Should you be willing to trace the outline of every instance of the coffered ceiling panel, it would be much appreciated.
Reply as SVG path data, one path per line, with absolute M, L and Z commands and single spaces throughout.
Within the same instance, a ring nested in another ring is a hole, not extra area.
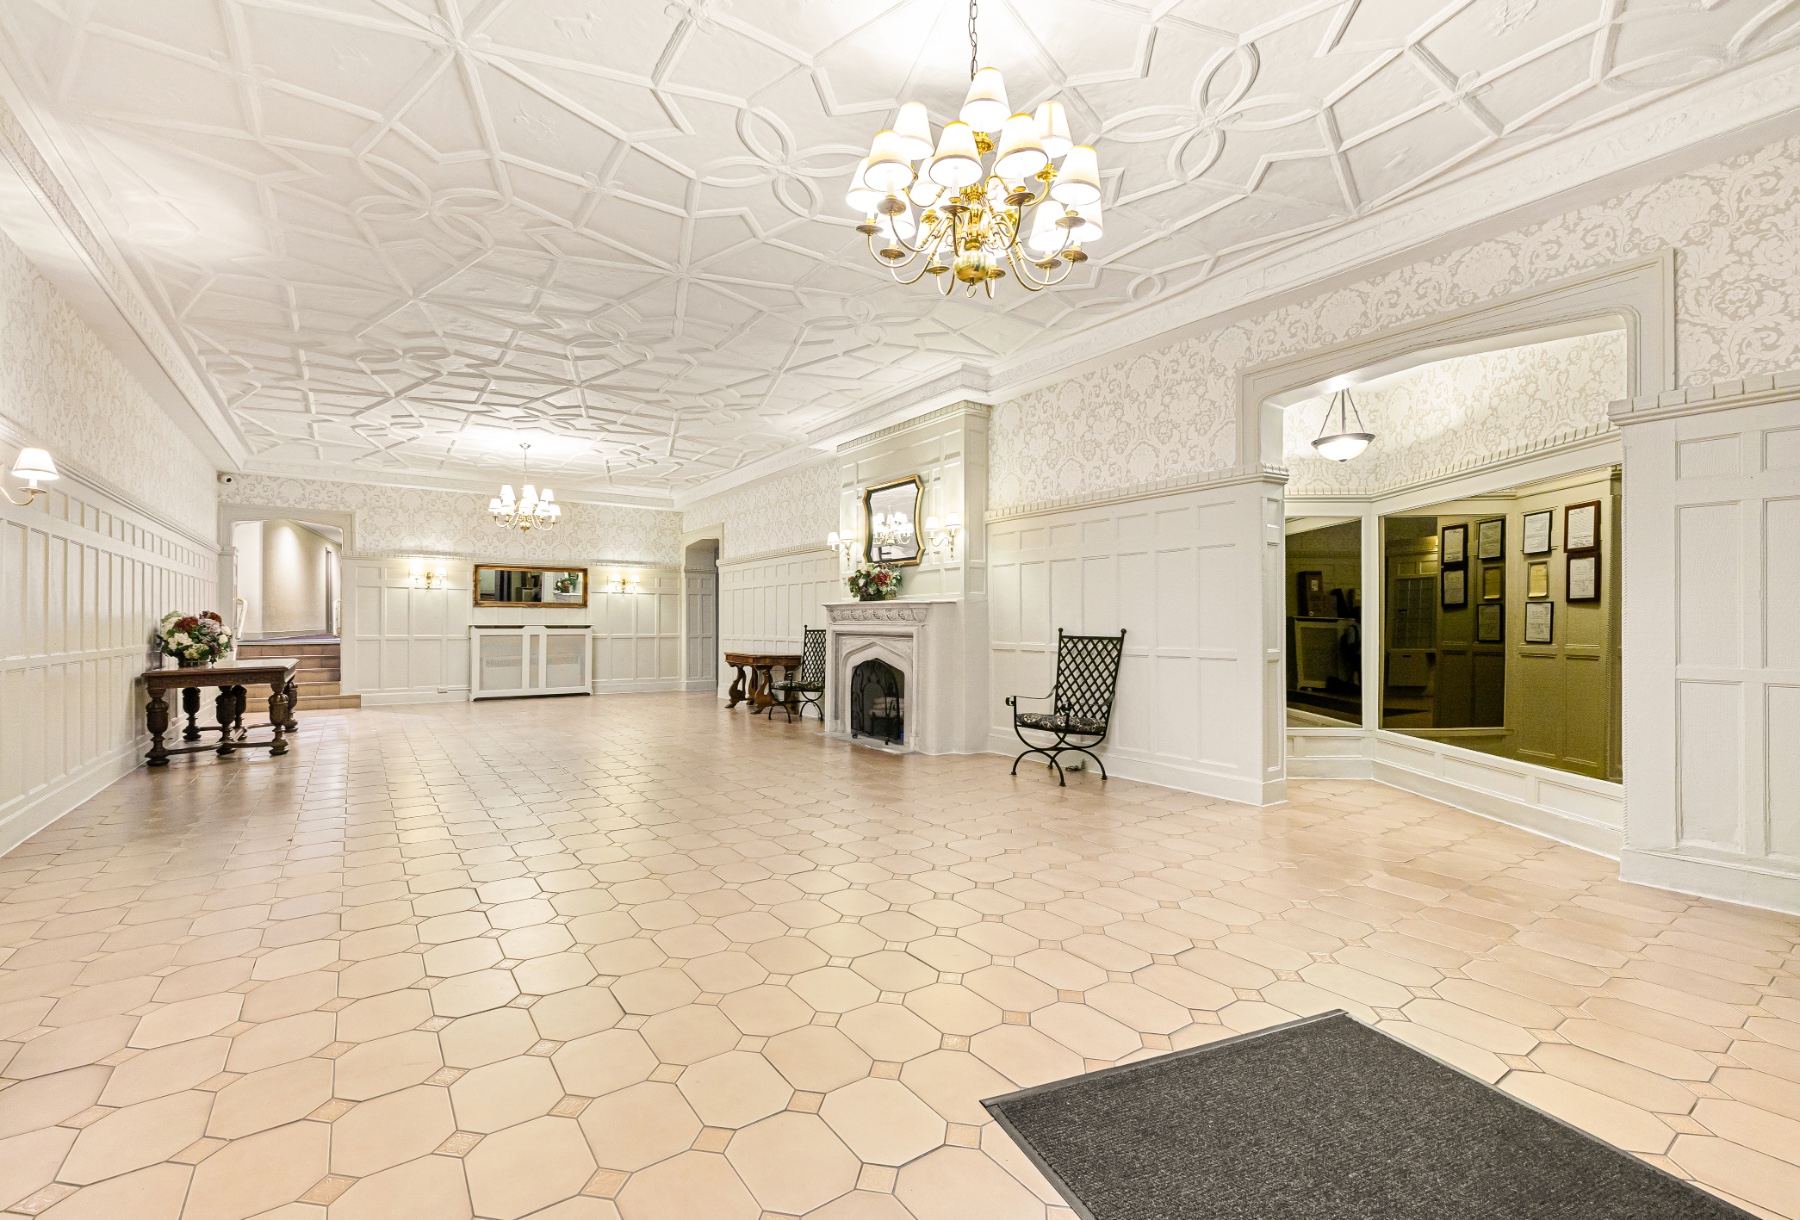
M 1015 108 L 1060 96 L 1105 167 L 1107 235 L 1068 286 L 1036 298 L 1003 284 L 998 302 L 967 302 L 892 284 L 867 256 L 841 201 L 850 170 L 901 100 L 920 98 L 939 123 L 954 115 L 967 80 L 966 8 L 951 0 L 18 0 L 0 6 L 6 65 L 115 243 L 227 401 L 260 469 L 328 468 L 374 476 L 485 477 L 512 464 L 521 438 L 568 489 L 678 493 L 784 449 L 858 405 L 962 362 L 1000 359 L 1175 292 L 1229 266 L 1357 218 L 1443 178 L 1793 43 L 1800 15 L 1777 0 L 990 0 L 981 9 L 983 59 L 1004 69 Z

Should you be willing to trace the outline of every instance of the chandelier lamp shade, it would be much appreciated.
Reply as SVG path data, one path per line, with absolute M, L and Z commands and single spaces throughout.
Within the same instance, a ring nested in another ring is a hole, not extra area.
M 908 101 L 900 109 L 891 128 L 879 130 L 852 177 L 845 204 L 866 219 L 857 228 L 866 237 L 871 255 L 900 283 L 913 285 L 931 275 L 944 296 L 961 284 L 970 296 L 981 288 L 992 299 L 996 283 L 1009 274 L 1030 292 L 1059 285 L 1087 257 L 1082 245 L 1100 240 L 1102 184 L 1096 150 L 1072 141 L 1067 113 L 1059 101 L 1044 101 L 1030 113 L 1012 111 L 1000 69 L 980 65 L 976 27 L 977 5 L 970 0 L 971 83 L 957 118 L 943 125 L 934 141 L 929 114 L 922 102 Z
M 1321 424 L 1320 434 L 1310 443 L 1323 456 L 1339 462 L 1346 462 L 1359 456 L 1375 438 L 1374 434 L 1367 431 L 1347 387 L 1334 392 Z M 1335 409 L 1338 417 L 1336 432 L 1328 432 L 1332 425 L 1332 414 Z M 1347 416 L 1352 413 L 1356 415 L 1355 431 L 1351 429 Z
M 499 495 L 490 499 L 488 510 L 496 525 L 503 529 L 524 532 L 553 529 L 560 522 L 561 506 L 554 501 L 554 492 L 546 486 L 540 493 L 529 481 L 529 443 L 522 443 L 522 495 L 515 500 L 512 485 L 503 485 Z

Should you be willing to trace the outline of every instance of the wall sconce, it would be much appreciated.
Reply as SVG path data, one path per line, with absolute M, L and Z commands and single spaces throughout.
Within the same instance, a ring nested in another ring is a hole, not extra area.
M 951 559 L 955 557 L 957 543 L 963 528 L 960 514 L 950 513 L 942 524 L 936 516 L 927 517 L 925 528 L 927 549 L 933 552 L 941 552 Z
M 14 499 L 10 491 L 3 492 L 7 500 L 16 506 L 30 505 L 38 496 L 45 494 L 45 489 L 38 487 L 40 481 L 54 481 L 60 477 L 52 458 L 46 450 L 39 448 L 24 448 L 20 452 L 11 472 L 14 477 L 26 481 L 25 496 L 23 500 Z
M 841 563 L 855 562 L 854 558 L 860 551 L 859 545 L 850 538 L 833 531 L 827 535 L 827 546 L 836 553 Z
M 447 568 L 441 563 L 434 568 L 426 565 L 423 561 L 415 560 L 412 564 L 412 581 L 414 586 L 429 589 L 437 587 L 447 587 L 449 579 Z
M 634 574 L 629 577 L 620 573 L 615 573 L 606 587 L 607 591 L 619 593 L 636 593 L 640 591 L 640 578 Z

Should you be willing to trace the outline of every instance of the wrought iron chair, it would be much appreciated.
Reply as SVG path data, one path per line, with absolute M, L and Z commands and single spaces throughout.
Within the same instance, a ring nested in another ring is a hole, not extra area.
M 785 674 L 782 682 L 775 685 L 774 690 L 779 699 L 766 710 L 770 719 L 777 708 L 785 711 L 791 723 L 796 705 L 803 720 L 806 707 L 812 707 L 823 721 L 822 701 L 825 688 L 826 648 L 826 630 L 806 627 L 803 632 L 802 666 L 799 675 Z
M 1107 777 L 1103 763 L 1091 748 L 1099 746 L 1107 734 L 1122 656 L 1124 630 L 1116 636 L 1069 635 L 1059 628 L 1056 684 L 1050 695 L 1038 698 L 1010 695 L 1005 702 L 1013 709 L 1015 733 L 1027 748 L 1015 760 L 1011 773 L 1016 775 L 1018 763 L 1029 754 L 1042 754 L 1057 771 L 1060 786 L 1067 786 L 1058 755 L 1072 751 L 1084 754 L 1098 765 L 1103 780 Z M 1019 711 L 1018 700 L 1052 702 L 1049 712 Z M 1055 735 L 1054 742 L 1036 746 L 1023 734 L 1026 729 Z M 1080 743 L 1069 741 L 1071 737 L 1085 739 Z

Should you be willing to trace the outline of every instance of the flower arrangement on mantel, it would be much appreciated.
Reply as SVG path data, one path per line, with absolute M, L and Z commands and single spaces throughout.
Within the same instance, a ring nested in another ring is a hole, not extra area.
M 865 563 L 854 570 L 847 580 L 847 585 L 854 596 L 860 601 L 888 600 L 898 596 L 901 580 L 900 574 L 893 566 L 885 564 Z
M 216 613 L 207 610 L 194 616 L 176 610 L 162 617 L 155 642 L 162 655 L 175 658 L 181 666 L 210 665 L 224 657 L 233 644 L 233 634 Z

